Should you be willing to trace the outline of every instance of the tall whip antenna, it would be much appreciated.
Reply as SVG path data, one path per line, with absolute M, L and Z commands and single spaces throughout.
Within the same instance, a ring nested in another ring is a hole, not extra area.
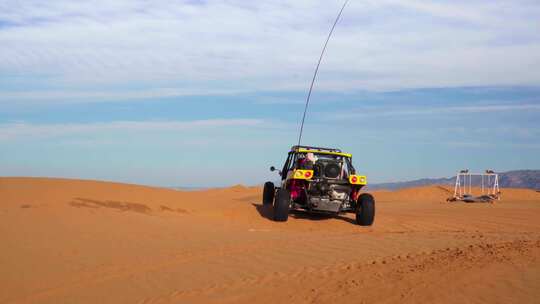
M 340 18 L 345 7 L 350 0 L 346 0 L 340 10 L 327 37 L 323 48 L 316 66 L 307 97 L 303 115 L 300 128 L 298 142 L 298 146 L 300 145 L 303 131 L 303 128 L 308 107 L 312 91 L 318 71 L 329 41 L 334 29 Z

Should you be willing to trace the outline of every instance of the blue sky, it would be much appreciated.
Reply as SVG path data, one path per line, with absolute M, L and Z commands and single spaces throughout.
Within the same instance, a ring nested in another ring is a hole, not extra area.
M 321 46 L 342 1 L 274 1 L 270 3 L 238 1 L 92 1 L 0 1 L 0 176 L 49 176 L 100 179 L 165 186 L 222 186 L 240 183 L 253 185 L 275 178 L 267 167 L 281 165 L 288 149 L 295 143 L 306 93 Z M 303 143 L 339 147 L 353 154 L 355 166 L 373 182 L 394 181 L 425 177 L 450 176 L 460 168 L 507 170 L 540 167 L 540 3 L 536 1 L 350 1 L 334 34 L 322 64 L 308 114 Z

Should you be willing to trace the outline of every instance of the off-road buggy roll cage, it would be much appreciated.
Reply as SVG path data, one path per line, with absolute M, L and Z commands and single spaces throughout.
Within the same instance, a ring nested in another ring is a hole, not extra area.
M 352 154 L 344 153 L 339 149 L 305 146 L 293 146 L 288 154 L 288 156 L 280 173 L 282 181 L 286 179 L 287 175 L 286 173 L 297 168 L 295 168 L 299 156 L 304 155 L 308 153 L 312 153 L 318 155 L 331 155 L 335 156 L 342 157 L 344 161 L 343 165 L 347 166 L 348 172 L 355 175 L 355 170 L 352 164 Z
M 289 210 L 304 210 L 310 212 L 329 213 L 357 212 L 357 222 L 362 225 L 372 225 L 374 213 L 374 201 L 372 196 L 366 193 L 359 192 L 368 182 L 365 176 L 357 175 L 352 163 L 352 155 L 343 152 L 339 149 L 297 145 L 292 147 L 282 168 L 279 172 L 281 176 L 281 185 L 276 187 L 270 181 L 265 184 L 263 199 L 263 204 L 274 204 L 274 219 L 280 221 L 287 220 Z M 276 170 L 272 166 L 271 171 Z

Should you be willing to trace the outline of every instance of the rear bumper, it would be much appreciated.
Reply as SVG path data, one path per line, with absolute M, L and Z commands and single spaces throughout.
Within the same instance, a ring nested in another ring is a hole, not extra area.
M 291 207 L 294 210 L 304 210 L 309 212 L 322 213 L 334 214 L 354 211 L 354 208 L 351 207 L 350 204 L 346 204 L 342 201 L 338 200 L 333 200 L 314 198 L 310 198 L 310 203 L 306 205 L 293 203 Z

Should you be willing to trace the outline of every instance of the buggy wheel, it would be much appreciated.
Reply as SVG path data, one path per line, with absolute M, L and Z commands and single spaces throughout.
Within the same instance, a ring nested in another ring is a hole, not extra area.
M 357 201 L 356 218 L 356 224 L 363 226 L 369 226 L 373 224 L 375 213 L 375 203 L 374 199 L 372 195 L 367 193 L 364 193 L 359 196 Z
M 275 187 L 273 183 L 271 182 L 267 182 L 264 184 L 263 195 L 263 205 L 270 205 L 273 203 L 275 194 Z
M 275 221 L 287 221 L 289 212 L 290 202 L 290 192 L 286 189 L 281 188 L 277 192 L 274 205 L 274 213 L 273 217 Z

